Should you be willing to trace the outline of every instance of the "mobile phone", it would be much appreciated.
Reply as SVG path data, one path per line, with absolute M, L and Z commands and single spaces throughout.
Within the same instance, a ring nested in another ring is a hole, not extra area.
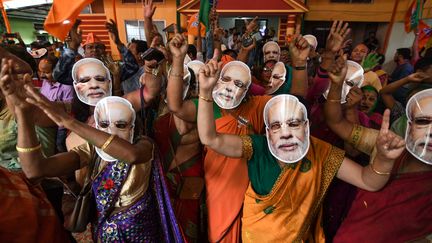
M 242 46 L 245 47 L 247 47 L 253 44 L 253 38 L 250 36 L 243 38 L 242 42 Z
M 6 33 L 2 35 L 4 36 L 2 37 L 7 38 L 17 38 L 17 34 L 15 33 Z
M 164 54 L 160 51 L 155 48 L 149 48 L 148 50 L 141 54 L 141 58 L 144 60 L 150 61 L 152 60 L 156 60 L 158 64 L 159 63 L 162 62 L 165 58 Z

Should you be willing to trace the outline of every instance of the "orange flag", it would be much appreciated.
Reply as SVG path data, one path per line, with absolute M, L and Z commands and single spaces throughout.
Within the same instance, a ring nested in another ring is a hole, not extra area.
M 197 36 L 198 34 L 198 26 L 199 22 L 198 17 L 198 12 L 190 17 L 187 29 L 189 35 Z M 206 26 L 201 23 L 200 22 L 201 26 L 201 37 L 205 37 L 206 31 Z
M 63 41 L 66 37 L 69 31 L 72 27 L 76 19 L 84 7 L 93 2 L 95 0 L 54 0 L 50 10 L 48 14 L 44 24 L 44 28 L 47 32 Z

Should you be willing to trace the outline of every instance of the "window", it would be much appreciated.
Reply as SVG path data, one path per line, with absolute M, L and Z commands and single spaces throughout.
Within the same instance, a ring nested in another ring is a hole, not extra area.
M 141 3 L 145 0 L 122 0 L 122 3 Z M 153 0 L 153 3 L 162 3 L 165 1 L 163 0 Z
M 331 0 L 332 3 L 372 3 L 373 0 Z
M 134 20 L 125 20 L 125 25 L 127 40 L 127 42 L 129 42 L 133 39 L 146 40 L 145 36 L 144 25 L 144 21 Z M 166 35 L 162 34 L 162 31 L 165 27 L 165 21 L 161 20 L 153 20 L 153 22 L 156 26 L 158 29 L 159 33 L 161 33 L 165 41 L 165 36 Z

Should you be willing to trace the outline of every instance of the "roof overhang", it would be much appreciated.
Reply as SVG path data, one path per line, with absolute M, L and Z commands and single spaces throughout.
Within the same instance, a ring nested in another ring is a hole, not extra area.
M 292 13 L 304 13 L 310 10 L 302 3 L 296 0 L 253 0 L 247 1 L 246 5 L 244 0 L 219 0 L 217 7 L 217 12 L 226 15 L 233 15 L 237 14 L 248 15 L 255 15 L 259 14 L 272 15 L 284 15 Z M 190 14 L 195 13 L 199 11 L 200 4 L 200 0 L 186 0 L 181 4 L 177 10 L 178 12 L 186 14 Z

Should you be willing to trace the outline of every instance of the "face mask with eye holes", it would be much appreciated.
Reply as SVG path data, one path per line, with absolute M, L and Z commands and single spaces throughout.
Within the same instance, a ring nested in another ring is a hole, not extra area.
M 98 102 L 95 108 L 94 117 L 97 129 L 114 135 L 131 143 L 133 143 L 134 133 L 134 125 L 136 117 L 134 109 L 129 101 L 121 97 L 111 96 L 103 99 Z M 101 149 L 96 147 L 95 149 L 97 154 L 105 161 L 109 162 L 113 162 L 118 160 Z
M 309 149 L 310 144 L 309 131 L 309 122 L 307 118 L 307 111 L 305 107 L 295 96 L 289 95 L 278 95 L 268 101 L 264 109 L 264 117 L 268 147 L 272 155 L 281 162 L 288 163 L 296 163 L 305 157 Z
M 248 66 L 242 62 L 238 61 L 232 61 L 227 64 L 222 68 L 220 76 L 218 81 L 214 88 L 212 93 L 212 97 L 215 102 L 220 108 L 225 109 L 233 109 L 239 106 L 246 95 L 251 82 L 251 77 L 250 70 Z
M 75 63 L 72 69 L 73 86 L 79 100 L 84 103 L 91 106 L 95 106 L 97 102 L 104 98 L 112 95 L 112 86 L 111 75 L 109 71 L 101 61 L 97 59 L 93 58 L 84 58 Z
M 416 158 L 426 164 L 432 165 L 432 139 L 431 135 L 432 129 L 432 89 L 428 89 L 417 93 L 412 97 L 410 99 L 407 104 L 406 109 L 407 119 L 408 117 L 406 132 L 405 137 L 406 145 L 406 149 Z
M 364 80 L 364 71 L 361 65 L 353 61 L 347 61 L 347 64 L 348 68 L 344 83 L 342 87 L 341 100 L 342 104 L 346 102 L 346 98 L 351 88 L 355 86 L 357 87 L 361 87 Z M 328 93 L 330 88 L 330 84 L 327 89 L 323 94 L 323 95 L 327 100 Z

